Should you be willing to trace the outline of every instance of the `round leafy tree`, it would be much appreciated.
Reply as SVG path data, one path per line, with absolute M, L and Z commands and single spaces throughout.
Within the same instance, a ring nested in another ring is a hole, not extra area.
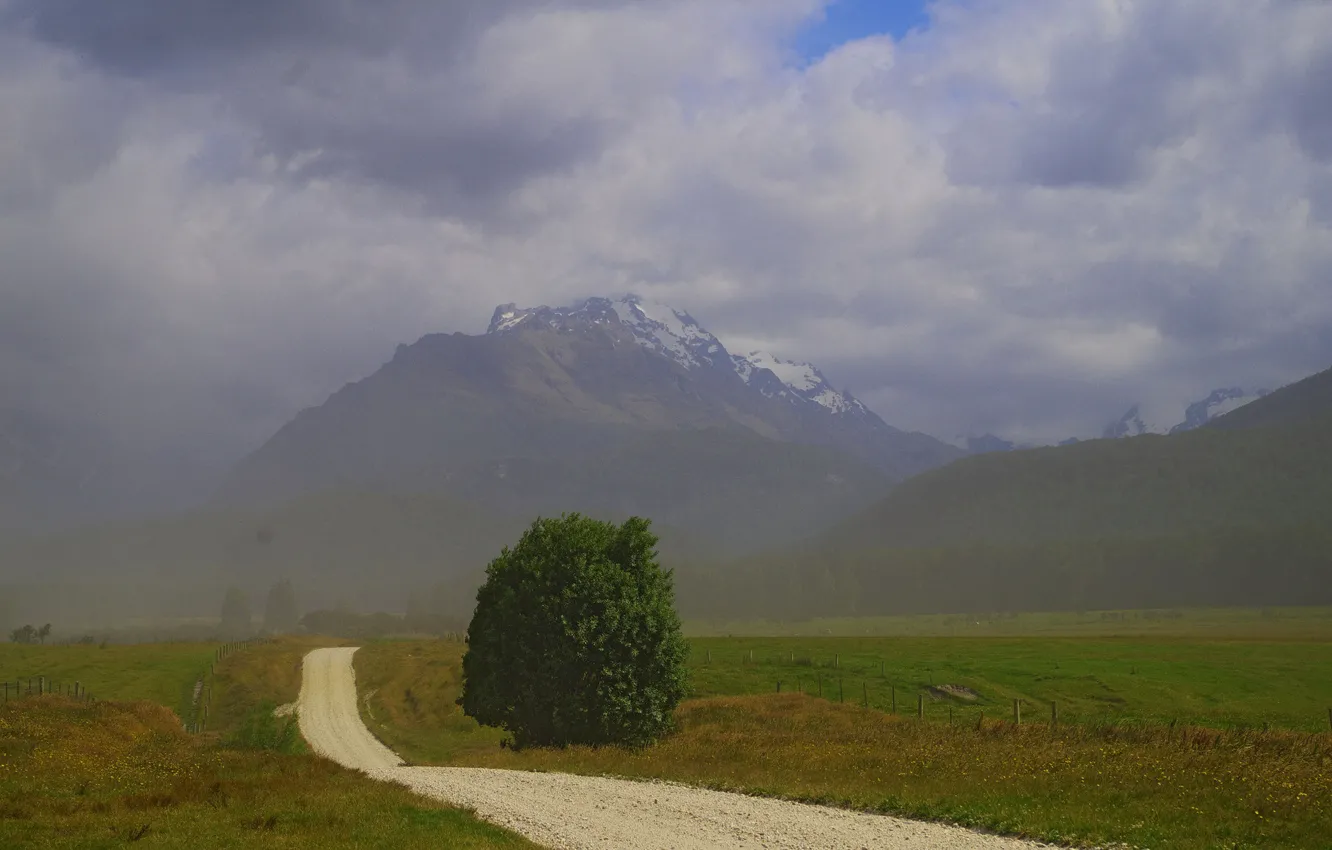
M 646 745 L 669 729 L 673 711 L 686 692 L 686 647 L 675 610 L 672 574 L 658 565 L 649 521 L 634 517 L 619 526 L 574 514 L 555 519 L 537 519 L 512 549 L 506 547 L 488 567 L 468 633 L 469 643 L 463 662 L 462 710 L 482 724 L 509 730 L 515 746 L 588 744 Z

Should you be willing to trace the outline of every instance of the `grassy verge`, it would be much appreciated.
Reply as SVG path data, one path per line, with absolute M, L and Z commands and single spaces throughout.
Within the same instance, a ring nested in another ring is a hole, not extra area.
M 499 749 L 500 732 L 479 728 L 456 707 L 462 646 L 441 641 L 370 643 L 355 656 L 366 721 L 376 733 L 405 757 L 422 762 L 663 778 L 710 786 L 949 821 L 1014 834 L 1078 843 L 1120 842 L 1151 848 L 1304 848 L 1324 846 L 1332 830 L 1332 736 L 1303 732 L 1224 731 L 1180 726 L 1014 725 L 991 718 L 978 730 L 974 715 L 966 723 L 926 722 L 798 694 L 706 698 L 688 701 L 678 712 L 680 732 L 657 746 L 634 752 L 614 748 L 512 751 Z
M 468 815 L 309 756 L 207 746 L 181 732 L 176 718 L 163 707 L 147 703 L 76 703 L 57 697 L 43 697 L 0 706 L 0 846 L 19 848 L 106 848 L 126 846 L 190 848 L 393 848 L 522 848 L 534 845 Z
M 283 636 L 268 642 L 247 647 L 219 662 L 210 681 L 213 699 L 209 713 L 208 730 L 225 736 L 233 732 L 250 717 L 257 706 L 279 706 L 295 702 L 299 695 L 302 675 L 302 660 L 309 651 L 316 648 L 343 645 L 347 642 L 338 639 L 313 636 Z

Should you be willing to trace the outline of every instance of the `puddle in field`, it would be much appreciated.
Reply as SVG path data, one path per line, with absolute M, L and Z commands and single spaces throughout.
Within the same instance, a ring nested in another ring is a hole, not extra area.
M 964 686 L 952 684 L 942 684 L 944 685 L 933 686 L 929 689 L 933 695 L 940 698 L 947 697 L 951 697 L 971 702 L 979 700 L 980 696 L 976 691 Z

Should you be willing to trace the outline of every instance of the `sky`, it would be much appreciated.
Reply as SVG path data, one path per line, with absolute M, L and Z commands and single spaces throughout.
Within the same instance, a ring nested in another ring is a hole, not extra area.
M 1332 3 L 1315 0 L 941 0 L 927 4 L 841 0 L 342 0 L 0 0 L 0 413 L 52 424 L 135 461 L 127 466 L 203 479 L 258 445 L 296 413 L 389 360 L 396 345 L 432 332 L 482 332 L 496 303 L 553 304 L 630 291 L 686 309 L 733 348 L 811 361 L 893 424 L 946 438 L 990 432 L 1025 442 L 1094 435 L 1131 405 L 1174 410 L 1220 386 L 1272 388 L 1332 365 Z
M 835 0 L 798 30 L 793 42 L 802 65 L 806 66 L 823 58 L 829 53 L 846 43 L 872 37 L 888 35 L 895 40 L 903 39 L 913 29 L 924 29 L 929 23 L 926 3 L 921 0 Z

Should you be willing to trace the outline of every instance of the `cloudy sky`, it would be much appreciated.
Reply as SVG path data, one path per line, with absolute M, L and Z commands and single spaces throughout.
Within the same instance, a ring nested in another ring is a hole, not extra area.
M 1095 434 L 1133 402 L 1179 407 L 1221 385 L 1275 386 L 1332 365 L 1332 2 L 1310 0 L 445 0 L 0 0 L 0 405 L 95 428 L 118 443 L 222 464 L 253 447 L 293 414 L 389 359 L 395 345 L 435 331 L 481 332 L 497 302 L 566 303 L 583 296 L 634 291 L 687 309 L 737 351 L 759 346 L 816 363 L 894 424 L 950 438 L 989 431 L 1024 440 Z

